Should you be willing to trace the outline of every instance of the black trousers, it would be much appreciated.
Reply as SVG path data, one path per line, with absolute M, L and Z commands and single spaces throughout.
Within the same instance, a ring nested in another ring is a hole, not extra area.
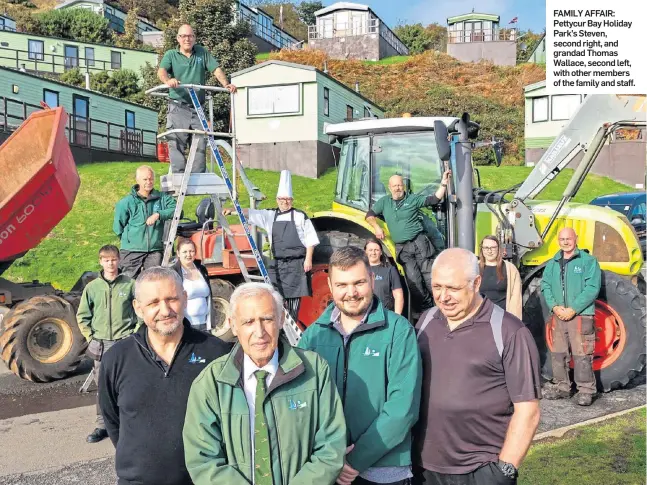
M 358 476 L 352 483 L 354 485 L 410 485 L 412 480 L 408 478 L 403 480 L 400 480 L 396 482 L 392 482 L 384 484 L 377 484 L 377 482 L 374 482 L 366 480 Z
M 516 485 L 517 480 L 506 477 L 501 471 L 495 463 L 488 463 L 467 474 L 445 474 L 422 469 L 415 471 L 413 485 Z
M 119 265 L 122 273 L 134 279 L 138 276 L 141 271 L 156 266 L 161 266 L 163 257 L 163 253 L 160 251 L 148 252 L 136 252 L 120 249 L 120 261 Z
M 433 301 L 431 283 L 431 268 L 433 261 L 434 249 L 429 240 L 424 234 L 421 233 L 412 240 L 401 244 L 396 244 L 396 256 L 400 262 L 404 267 L 413 307 L 420 312 L 427 310 L 433 306 Z

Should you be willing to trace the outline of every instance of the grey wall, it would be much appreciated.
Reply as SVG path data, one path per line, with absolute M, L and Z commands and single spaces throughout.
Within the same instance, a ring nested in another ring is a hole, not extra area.
M 318 141 L 269 143 L 237 144 L 239 159 L 245 168 L 259 169 L 273 171 L 290 170 L 293 174 L 312 178 L 316 178 L 335 164 L 332 149 L 336 151 L 336 156 L 339 160 L 339 148 L 331 149 L 331 145 Z
M 253 34 L 249 38 L 250 42 L 252 42 L 257 48 L 259 53 L 268 53 L 272 51 L 277 51 L 281 49 L 271 44 L 265 40 Z
M 455 58 L 464 62 L 478 62 L 482 60 L 487 60 L 492 62 L 496 65 L 501 65 L 512 66 L 516 65 L 516 41 L 491 41 L 487 42 L 447 43 L 447 54 Z
M 635 187 L 639 184 L 645 184 L 645 174 L 647 162 L 646 145 L 644 140 L 637 141 L 620 141 L 605 145 L 602 149 L 591 170 L 595 174 L 608 177 L 619 182 Z M 541 148 L 532 148 L 525 151 L 526 164 L 531 163 L 536 164 L 547 149 Z M 568 166 L 574 169 L 578 166 L 583 154 L 578 154 Z
M 366 35 L 310 40 L 308 46 L 311 48 L 325 51 L 333 59 L 380 60 L 381 43 L 385 43 L 377 33 Z

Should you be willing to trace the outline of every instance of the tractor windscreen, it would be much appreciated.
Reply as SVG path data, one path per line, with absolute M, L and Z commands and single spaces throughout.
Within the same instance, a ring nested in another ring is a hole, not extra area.
M 350 137 L 343 140 L 341 151 L 336 191 L 336 201 L 365 211 L 381 197 L 388 194 L 388 183 L 391 176 L 397 174 L 403 177 L 406 190 L 410 193 L 432 195 L 437 190 L 442 174 L 441 169 L 442 165 L 439 157 L 433 131 L 409 133 L 394 133 L 374 136 L 372 144 L 369 136 Z

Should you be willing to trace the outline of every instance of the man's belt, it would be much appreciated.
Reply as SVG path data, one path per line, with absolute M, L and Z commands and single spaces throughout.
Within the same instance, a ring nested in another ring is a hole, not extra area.
M 301 256 L 285 257 L 275 257 L 274 259 L 278 261 L 278 260 L 289 261 L 294 260 L 305 259 L 305 255 Z

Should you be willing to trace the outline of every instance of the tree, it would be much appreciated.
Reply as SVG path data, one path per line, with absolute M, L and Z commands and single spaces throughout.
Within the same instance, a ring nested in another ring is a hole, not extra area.
M 535 33 L 531 30 L 527 30 L 526 32 L 521 32 L 517 41 L 517 58 L 516 56 L 517 63 L 521 63 L 526 62 L 537 46 L 542 38 L 545 34 L 545 32 Z
M 133 7 L 128 11 L 124 26 L 125 33 L 116 37 L 116 45 L 120 47 L 135 49 L 141 47 L 142 43 L 139 37 L 139 32 L 138 28 L 139 20 L 139 11 L 138 7 Z
M 429 45 L 428 49 L 436 50 L 442 52 L 446 52 L 447 42 L 447 28 L 444 26 L 437 23 L 433 23 L 426 26 L 424 30 L 428 33 Z
M 400 25 L 395 28 L 394 32 L 407 47 L 408 47 L 410 54 L 419 54 L 430 48 L 432 44 L 432 36 L 419 22 L 418 24 L 408 25 Z
M 59 81 L 64 83 L 79 87 L 85 87 L 85 77 L 78 67 L 77 67 L 64 71 L 58 78 Z
M 34 16 L 36 22 L 32 29 L 31 33 L 47 36 L 60 37 L 75 40 L 81 42 L 85 42 L 105 44 L 112 44 L 112 34 L 108 27 L 109 23 L 107 19 L 88 10 L 79 8 L 80 9 L 65 9 L 53 10 L 38 14 Z
M 321 1 L 302 1 L 296 8 L 298 14 L 301 21 L 307 26 L 316 24 L 315 12 L 323 8 L 323 5 Z
M 110 75 L 107 71 L 101 71 L 92 75 L 90 83 L 91 89 L 111 96 L 130 101 L 137 97 L 142 90 L 139 85 L 139 77 L 134 71 L 127 69 L 114 70 Z

